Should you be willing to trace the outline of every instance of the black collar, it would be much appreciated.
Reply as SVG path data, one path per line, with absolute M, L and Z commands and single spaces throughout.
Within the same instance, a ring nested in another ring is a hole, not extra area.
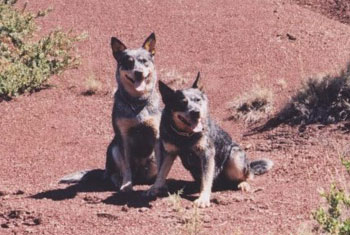
M 132 111 L 136 113 L 141 111 L 149 102 L 149 98 L 152 96 L 153 92 L 153 89 L 150 95 L 146 98 L 142 99 L 143 98 L 136 98 L 131 96 L 127 93 L 123 87 L 119 87 L 116 93 L 116 94 L 121 100 L 129 106 Z
M 186 132 L 180 131 L 175 127 L 171 124 L 170 126 L 173 131 L 177 134 L 182 136 L 189 137 L 193 136 L 195 133 L 193 132 L 190 133 Z

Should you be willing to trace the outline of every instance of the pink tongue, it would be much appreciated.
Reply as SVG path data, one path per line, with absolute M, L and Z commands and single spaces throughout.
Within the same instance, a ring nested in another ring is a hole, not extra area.
M 199 119 L 198 123 L 191 125 L 191 129 L 192 127 L 193 132 L 201 132 L 203 130 L 203 126 L 200 120 Z
M 146 84 L 144 80 L 143 80 L 139 82 L 137 80 L 134 85 L 134 86 L 136 90 L 137 91 L 139 91 L 140 92 L 145 90 L 146 86 Z

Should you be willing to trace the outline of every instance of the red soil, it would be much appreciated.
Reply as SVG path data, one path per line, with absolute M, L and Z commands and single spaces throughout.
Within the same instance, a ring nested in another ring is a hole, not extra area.
M 129 47 L 138 47 L 151 32 L 155 31 L 157 39 L 156 63 L 160 80 L 168 77 L 170 72 L 176 72 L 191 81 L 200 69 L 210 102 L 211 116 L 227 130 L 238 143 L 246 149 L 250 158 L 270 157 L 276 164 L 270 173 L 255 178 L 251 183 L 254 192 L 226 191 L 213 192 L 212 207 L 199 211 L 201 219 L 200 232 L 204 234 L 293 234 L 312 230 L 315 225 L 310 214 L 321 202 L 318 191 L 321 187 L 328 189 L 330 183 L 339 178 L 345 183 L 344 172 L 339 162 L 339 152 L 348 149 L 349 136 L 341 130 L 342 124 L 326 126 L 311 125 L 302 133 L 296 128 L 281 126 L 273 130 L 244 137 L 252 127 L 226 120 L 228 116 L 227 104 L 256 85 L 269 88 L 273 93 L 277 112 L 297 90 L 305 79 L 314 75 L 338 73 L 346 64 L 349 58 L 350 40 L 350 26 L 339 21 L 348 11 L 334 11 L 331 5 L 325 5 L 319 0 L 297 1 L 273 0 L 165 1 L 111 1 L 70 1 L 66 0 L 54 1 L 35 0 L 29 3 L 27 9 L 34 11 L 52 6 L 55 10 L 39 22 L 43 33 L 59 27 L 87 32 L 90 38 L 79 44 L 82 64 L 79 69 L 66 72 L 51 81 L 54 87 L 29 95 L 25 95 L 8 102 L 0 102 L 0 160 L 0 234 L 141 234 L 170 234 L 189 231 L 181 217 L 191 216 L 192 195 L 182 198 L 183 211 L 177 212 L 172 210 L 167 197 L 148 202 L 141 198 L 140 193 L 148 186 L 136 186 L 137 192 L 126 198 L 117 194 L 111 189 L 102 185 L 80 186 L 58 185 L 58 181 L 62 176 L 83 169 L 104 168 L 106 148 L 113 135 L 110 117 L 113 100 L 112 95 L 115 85 L 114 75 L 116 65 L 109 46 L 110 36 L 117 36 Z M 168 178 L 177 180 L 171 184 L 179 187 L 186 185 L 181 180 L 192 181 L 189 175 L 177 161 Z M 96 95 L 84 97 L 85 80 L 92 75 L 104 85 Z M 286 87 L 280 85 L 282 80 L 286 83 Z

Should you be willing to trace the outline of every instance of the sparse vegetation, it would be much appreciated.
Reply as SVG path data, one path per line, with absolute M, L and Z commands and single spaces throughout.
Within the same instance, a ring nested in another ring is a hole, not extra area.
M 94 75 L 91 75 L 86 79 L 85 84 L 85 92 L 84 90 L 83 95 L 90 96 L 88 95 L 93 95 L 100 91 L 102 89 L 102 85 L 100 81 L 96 79 Z
M 177 233 L 178 234 L 183 234 L 192 235 L 199 234 L 202 228 L 202 217 L 200 213 L 200 211 L 197 206 L 195 206 L 190 210 L 188 212 L 188 209 L 183 207 L 182 203 L 181 202 L 181 195 L 183 194 L 183 190 L 182 189 L 173 194 L 169 194 L 168 199 L 169 202 L 172 207 L 173 211 L 177 213 L 176 217 L 177 217 L 178 222 L 182 225 Z
M 183 225 L 184 223 L 184 227 L 183 229 L 185 234 L 194 235 L 199 234 L 202 228 L 202 221 L 201 216 L 199 212 L 199 210 L 197 206 L 196 206 L 190 211 L 189 215 L 185 216 L 183 216 L 182 221 Z
M 342 161 L 343 166 L 344 165 L 346 169 L 349 173 L 350 175 L 350 160 L 348 160 L 343 158 L 341 159 Z
M 345 70 L 341 71 L 340 75 L 335 77 L 328 75 L 318 78 L 311 78 L 303 85 L 301 89 L 281 111 L 276 116 L 265 125 L 265 127 L 273 127 L 283 123 L 291 125 L 305 125 L 317 123 L 326 124 L 336 123 L 342 121 L 350 119 L 350 63 Z
M 314 1 L 310 0 L 293 0 L 298 4 L 307 6 L 307 7 L 315 10 L 320 13 L 325 15 L 330 18 L 334 19 L 346 24 L 350 24 L 350 2 L 347 0 L 328 0 L 330 1 L 318 0 L 319 4 L 314 4 Z
M 162 69 L 159 71 L 160 77 L 160 79 L 165 82 L 169 85 L 173 86 L 173 88 L 178 89 L 182 89 L 185 84 L 186 84 L 187 80 L 184 75 L 180 73 L 174 69 L 169 69 L 171 70 L 166 69 Z M 187 75 L 186 77 L 188 77 Z
M 320 208 L 313 213 L 314 218 L 320 225 L 324 231 L 333 234 L 342 234 L 340 235 L 350 234 L 350 219 L 349 215 L 350 209 L 350 197 L 343 190 L 336 187 L 333 183 L 329 192 L 327 193 L 324 192 L 320 195 L 327 200 L 328 209 Z
M 251 90 L 243 94 L 230 104 L 230 109 L 232 114 L 231 118 L 234 120 L 243 120 L 247 123 L 254 123 L 268 117 L 272 113 L 273 107 L 273 97 L 272 93 L 269 89 L 265 88 L 261 88 L 260 86 L 256 86 Z
M 350 234 L 350 196 L 348 192 L 344 189 L 337 187 L 334 182 L 331 187 L 329 192 L 321 192 L 321 197 L 326 199 L 327 207 L 326 209 L 322 207 L 313 212 L 313 216 L 320 226 L 324 232 L 327 232 L 333 234 L 339 234 L 341 235 Z M 348 173 L 350 174 L 349 169 L 350 164 L 350 160 L 346 157 L 341 156 L 342 163 L 346 168 Z
M 287 82 L 283 79 L 281 79 L 277 81 L 277 85 L 282 89 L 286 89 L 288 86 Z
M 48 36 L 43 37 L 37 42 L 32 41 L 34 34 L 38 29 L 35 23 L 35 19 L 45 16 L 50 10 L 40 11 L 35 14 L 25 12 L 25 6 L 21 11 L 13 6 L 17 0 L 0 0 L 0 98 L 9 99 L 12 97 L 25 92 L 31 92 L 43 88 L 50 76 L 60 73 L 70 68 L 75 68 L 78 64 L 78 60 L 74 53 L 74 46 L 76 42 L 83 39 L 85 35 L 75 35 L 71 32 L 66 33 L 59 30 L 52 31 Z
M 178 190 L 176 193 L 170 194 L 169 192 L 168 200 L 170 204 L 173 209 L 173 211 L 178 212 L 179 212 L 183 209 L 181 203 L 181 196 L 183 193 L 183 189 Z

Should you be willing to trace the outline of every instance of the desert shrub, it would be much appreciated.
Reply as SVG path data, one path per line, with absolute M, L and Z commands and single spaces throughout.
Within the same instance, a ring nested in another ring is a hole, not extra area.
M 328 209 L 320 208 L 313 213 L 313 217 L 319 224 L 324 231 L 333 234 L 342 234 L 340 235 L 350 234 L 350 218 L 349 214 L 350 210 L 350 197 L 343 190 L 338 188 L 332 183 L 329 193 L 324 193 L 326 192 L 321 193 L 321 197 L 325 198 L 327 202 Z
M 343 188 L 337 187 L 334 182 L 331 187 L 329 192 L 322 192 L 320 196 L 326 200 L 327 208 L 321 207 L 313 212 L 313 217 L 318 223 L 324 232 L 327 232 L 333 234 L 338 234 L 343 235 L 350 234 L 350 196 Z M 342 157 L 342 163 L 346 168 L 348 173 L 350 174 L 350 160 Z
M 322 77 L 310 78 L 305 82 L 297 93 L 291 99 L 280 112 L 261 127 L 257 129 L 261 131 L 271 129 L 281 124 L 287 124 L 292 126 L 299 125 L 306 125 L 318 123 L 326 125 L 326 124 L 337 123 L 341 121 L 350 120 L 350 64 L 348 64 L 347 69 L 340 72 L 340 75 L 334 76 L 327 75 Z
M 100 81 L 96 79 L 94 75 L 93 74 L 89 76 L 88 77 L 85 82 L 85 91 L 81 93 L 86 96 L 90 96 L 93 95 L 97 93 L 102 90 L 102 85 Z
M 41 88 L 45 85 L 48 79 L 53 75 L 74 67 L 78 66 L 78 60 L 77 56 L 73 54 L 75 42 L 79 41 L 85 37 L 85 35 L 75 35 L 71 32 L 66 33 L 59 30 L 52 31 L 49 35 L 43 37 L 37 41 L 33 41 L 34 34 L 38 29 L 35 23 L 35 19 L 39 17 L 43 17 L 51 10 L 41 11 L 35 14 L 25 12 L 25 9 L 19 10 L 14 7 L 16 0 L 0 0 L 0 98 L 8 99 L 13 96 L 26 92 L 31 92 Z
M 334 77 L 329 75 L 319 78 L 310 78 L 303 86 L 299 92 L 295 95 L 287 106 L 283 109 L 279 115 L 281 120 L 292 125 L 303 124 L 311 124 L 316 123 L 329 124 L 350 119 L 350 63 L 346 70 L 341 71 L 340 75 Z
M 310 78 L 296 95 L 292 99 L 290 103 L 284 108 L 280 114 L 280 118 L 286 122 L 293 125 L 300 124 L 307 124 L 318 123 L 327 124 L 334 123 L 345 120 L 348 120 L 350 116 L 350 75 L 349 70 L 345 71 L 342 71 L 341 75 L 337 77 L 326 76 L 321 78 Z
M 345 167 L 346 169 L 350 174 L 350 160 L 342 159 L 342 163 Z
M 337 20 L 338 20 L 343 23 L 350 24 L 350 4 L 349 0 L 297 0 L 292 0 L 301 6 L 305 6 L 309 9 L 313 9 L 318 12 L 325 15 L 330 18 Z
M 229 109 L 231 112 L 231 119 L 236 120 L 243 120 L 247 123 L 253 123 L 268 117 L 272 113 L 273 107 L 273 97 L 272 92 L 268 89 L 257 86 L 251 90 L 243 94 L 237 98 L 232 102 L 231 101 Z

